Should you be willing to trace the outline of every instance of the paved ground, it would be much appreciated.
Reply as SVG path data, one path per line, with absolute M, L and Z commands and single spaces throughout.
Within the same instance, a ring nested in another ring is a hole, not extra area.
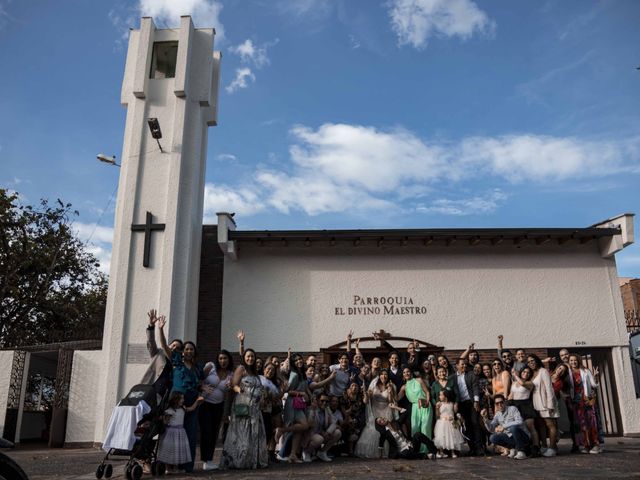
M 370 479 L 426 480 L 431 479 L 463 480 L 500 478 L 505 479 L 515 478 L 519 480 L 536 479 L 554 480 L 561 479 L 640 479 L 640 439 L 610 439 L 607 443 L 606 452 L 600 455 L 569 454 L 566 445 L 561 445 L 561 455 L 552 459 L 541 458 L 519 461 L 497 456 L 474 458 L 445 459 L 436 461 L 362 460 L 346 458 L 337 459 L 330 463 L 317 462 L 299 465 L 277 464 L 260 471 L 195 472 L 190 475 L 168 475 L 166 480 L 177 480 L 194 478 L 233 479 L 300 479 L 309 480 Z M 32 480 L 57 479 L 92 479 L 96 468 L 102 457 L 101 451 L 93 449 L 38 449 L 33 447 L 5 452 L 22 466 Z M 124 479 L 122 463 L 114 464 L 114 479 Z M 152 477 L 145 475 L 143 479 Z

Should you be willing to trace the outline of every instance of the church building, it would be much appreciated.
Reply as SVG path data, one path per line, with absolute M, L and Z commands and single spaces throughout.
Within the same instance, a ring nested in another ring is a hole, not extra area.
M 633 214 L 624 214 L 587 226 L 564 228 L 438 228 L 359 230 L 241 230 L 242 219 L 227 213 L 218 213 L 217 225 L 202 225 L 208 127 L 217 125 L 220 54 L 213 51 L 214 29 L 195 29 L 189 17 L 182 17 L 179 29 L 157 29 L 151 18 L 143 18 L 139 30 L 131 30 L 121 100 L 127 111 L 114 229 L 113 249 L 103 341 L 100 349 L 75 350 L 67 360 L 68 379 L 59 405 L 65 445 L 101 443 L 113 407 L 142 377 L 150 360 L 145 346 L 148 309 L 155 308 L 168 317 L 168 337 L 196 341 L 201 361 L 210 361 L 220 348 L 237 352 L 237 331 L 244 330 L 247 344 L 261 356 L 274 353 L 284 356 L 288 349 L 319 355 L 322 362 L 334 361 L 351 329 L 367 357 L 389 353 L 379 338 L 402 350 L 414 338 L 425 352 L 445 353 L 452 361 L 472 342 L 485 358 L 494 357 L 498 335 L 504 335 L 504 346 L 554 357 L 561 347 L 583 355 L 588 365 L 598 366 L 602 373 L 599 394 L 605 432 L 612 435 L 640 435 L 640 399 L 636 396 L 624 313 L 614 255 L 634 241 Z M 15 412 L 0 427 L 20 437 L 24 383 L 16 368 L 0 376 L 0 385 L 14 393 L 0 400 L 0 422 L 9 405 Z M 0 358 L 10 363 L 10 352 L 0 352 Z M 29 352 L 19 357 L 30 361 Z

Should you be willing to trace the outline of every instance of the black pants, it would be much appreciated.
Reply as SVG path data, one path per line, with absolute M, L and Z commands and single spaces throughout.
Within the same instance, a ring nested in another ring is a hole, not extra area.
M 420 432 L 416 432 L 413 436 L 411 440 L 412 447 L 408 450 L 400 451 L 393 435 L 384 427 L 376 423 L 375 427 L 380 435 L 379 442 L 379 447 L 382 448 L 385 442 L 389 442 L 389 458 L 398 458 L 398 457 L 410 459 L 418 458 L 420 452 L 420 448 L 423 443 L 426 446 L 428 453 L 434 454 L 438 451 L 432 440 Z
M 203 402 L 200 406 L 199 410 L 200 438 L 200 446 L 201 460 L 204 462 L 212 460 L 219 433 L 224 407 L 224 403 L 215 404 L 207 402 Z
M 471 453 L 480 453 L 484 450 L 482 442 L 482 433 L 480 423 L 480 417 L 478 412 L 474 409 L 472 400 L 458 402 L 458 409 L 464 420 L 466 435 L 469 439 L 467 442 Z

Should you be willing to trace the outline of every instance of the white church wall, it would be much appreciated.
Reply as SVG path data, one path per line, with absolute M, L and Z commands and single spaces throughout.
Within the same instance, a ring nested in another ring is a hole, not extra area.
M 104 356 L 101 350 L 94 351 L 75 351 L 74 355 L 70 385 L 67 423 L 65 441 L 66 443 L 95 442 L 94 436 L 96 424 L 97 405 L 100 401 L 101 384 L 105 381 L 102 365 Z
M 4 431 L 5 414 L 7 406 L 8 395 L 10 384 L 11 367 L 13 359 L 14 351 L 0 351 L 0 365 L 4 365 L 6 367 L 0 370 L 0 437 L 3 435 Z
M 625 435 L 629 435 L 640 436 L 640 399 L 636 398 L 631 363 L 628 346 L 626 347 L 615 347 L 612 352 L 614 373 L 616 378 L 617 394 L 620 401 L 621 415 L 623 430 Z
M 301 350 L 316 350 L 342 341 L 352 327 L 356 336 L 364 336 L 382 328 L 396 336 L 414 337 L 450 349 L 463 349 L 472 341 L 479 349 L 496 347 L 496 334 L 503 333 L 509 345 L 526 347 L 623 346 L 627 343 L 623 317 L 616 315 L 621 301 L 618 286 L 611 284 L 611 272 L 615 272 L 614 260 L 601 258 L 596 243 L 582 245 L 511 247 L 395 247 L 376 249 L 337 244 L 333 247 L 276 247 L 241 244 L 237 262 L 225 258 L 222 328 L 222 344 L 224 348 L 236 349 L 235 332 L 240 329 L 247 331 L 247 344 L 259 351 L 286 351 L 289 346 Z M 414 303 L 400 307 L 426 307 L 426 313 L 383 314 L 385 305 L 379 305 L 381 314 L 353 312 L 355 296 L 365 298 L 402 297 Z

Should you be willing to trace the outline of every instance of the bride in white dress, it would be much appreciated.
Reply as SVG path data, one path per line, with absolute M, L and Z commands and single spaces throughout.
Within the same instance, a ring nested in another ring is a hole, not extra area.
M 366 423 L 355 449 L 355 456 L 362 458 L 380 458 L 379 447 L 378 449 L 380 436 L 375 427 L 376 418 L 381 417 L 391 420 L 395 420 L 397 415 L 395 410 L 390 406 L 395 404 L 396 398 L 395 386 L 389 380 L 388 370 L 383 369 L 377 378 L 373 379 L 365 396 L 366 412 Z

